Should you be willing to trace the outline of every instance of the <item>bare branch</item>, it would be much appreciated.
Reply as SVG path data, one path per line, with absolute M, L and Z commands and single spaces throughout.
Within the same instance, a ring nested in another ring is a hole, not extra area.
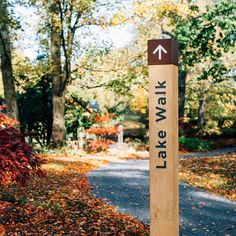
M 94 109 L 92 109 L 87 105 L 89 104 L 82 99 L 83 98 L 78 99 L 78 98 L 72 95 L 73 96 L 71 96 L 76 103 L 77 103 L 83 108 L 91 114 L 92 114 L 93 110 Z
M 174 36 L 171 32 L 163 30 L 162 29 L 162 34 L 165 35 L 166 35 L 174 39 L 176 38 L 175 35 Z
M 118 72 L 119 70 L 119 68 L 113 69 L 107 69 L 97 68 L 99 69 L 90 68 L 86 67 L 88 68 L 83 67 L 83 69 L 89 71 L 102 73 L 103 72 Z M 77 70 L 78 69 L 74 69 L 73 72 L 76 72 Z
M 72 31 L 74 35 L 77 28 L 78 28 L 77 25 L 79 21 L 79 20 L 81 17 L 82 16 L 80 12 L 77 12 L 77 13 L 74 25 L 71 27 L 71 31 Z
M 84 85 L 80 87 L 83 89 L 92 89 L 102 87 L 107 85 L 109 83 L 105 82 L 104 83 L 97 85 L 92 86 Z

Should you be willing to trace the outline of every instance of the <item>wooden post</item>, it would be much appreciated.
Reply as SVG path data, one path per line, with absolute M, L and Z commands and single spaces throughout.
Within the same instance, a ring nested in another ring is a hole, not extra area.
M 151 236 L 175 236 L 179 235 L 179 198 L 178 163 L 178 45 L 176 41 L 172 39 L 161 39 L 159 40 L 148 40 L 148 47 L 149 91 L 149 118 L 150 152 L 150 230 Z

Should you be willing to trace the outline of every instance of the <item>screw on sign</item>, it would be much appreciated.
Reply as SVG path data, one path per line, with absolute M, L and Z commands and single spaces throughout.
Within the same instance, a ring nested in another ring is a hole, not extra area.
M 179 235 L 179 204 L 178 167 L 178 45 L 176 41 L 172 39 L 160 39 L 156 40 L 148 40 L 148 59 L 149 81 L 149 120 L 150 154 L 150 230 L 151 236 L 175 236 Z

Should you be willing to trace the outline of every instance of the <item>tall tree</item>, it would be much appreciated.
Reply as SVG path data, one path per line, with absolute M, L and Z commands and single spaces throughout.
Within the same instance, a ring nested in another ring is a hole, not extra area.
M 7 7 L 7 1 L 5 0 L 1 0 L 0 3 L 0 42 L 1 64 L 1 69 L 4 88 L 4 95 L 5 99 L 8 109 L 8 114 L 11 118 L 18 119 L 18 111 L 16 97 L 14 81 L 13 70 L 12 65 L 11 44 L 11 40 L 10 36 L 9 27 L 10 20 Z
M 177 24 L 174 32 L 177 38 L 180 40 L 183 53 L 182 58 L 182 62 L 186 67 L 187 74 L 190 68 L 200 64 L 205 66 L 201 66 L 199 75 L 197 76 L 197 80 L 201 81 L 205 81 L 205 86 L 201 92 L 199 98 L 198 124 L 201 129 L 204 127 L 205 119 L 205 111 L 206 113 L 205 105 L 208 94 L 213 85 L 221 82 L 226 79 L 225 75 L 229 69 L 225 54 L 231 51 L 235 48 L 236 39 L 235 34 L 235 29 L 236 25 L 235 21 L 236 11 L 236 7 L 234 1 L 223 1 L 218 2 L 215 6 L 212 7 L 202 14 L 199 15 L 199 10 L 193 6 L 189 15 L 185 21 L 179 22 Z M 183 37 L 183 31 L 188 29 L 188 34 Z
M 53 122 L 52 145 L 56 147 L 63 145 L 65 134 L 65 122 L 64 118 L 65 106 L 65 95 L 67 86 L 71 79 L 71 64 L 75 40 L 76 30 L 84 26 L 95 25 L 108 25 L 108 20 L 105 20 L 103 16 L 94 16 L 94 9 L 99 7 L 101 5 L 106 6 L 110 4 L 106 3 L 102 4 L 98 3 L 96 5 L 96 0 L 61 0 L 46 1 L 44 0 L 43 2 L 49 14 L 51 30 L 50 39 L 51 37 L 51 69 L 52 79 L 53 101 Z
M 53 104 L 53 125 L 52 138 L 53 146 L 57 147 L 63 145 L 65 133 L 65 122 L 64 118 L 65 108 L 65 88 L 66 84 L 65 76 L 68 76 L 62 74 L 61 46 L 61 40 L 62 26 L 60 23 L 60 2 L 56 1 L 50 6 L 51 16 L 51 64 L 52 82 Z
M 174 36 L 178 41 L 180 45 L 180 67 L 179 88 L 181 97 L 180 98 L 180 117 L 184 116 L 186 77 L 189 72 L 198 66 L 198 75 L 196 79 L 204 81 L 209 85 L 203 89 L 199 97 L 199 101 L 198 124 L 202 129 L 204 125 L 204 116 L 206 95 L 212 85 L 220 82 L 226 78 L 225 75 L 230 68 L 227 69 L 227 62 L 224 56 L 235 48 L 236 39 L 235 34 L 235 29 L 236 25 L 235 21 L 236 11 L 236 6 L 234 1 L 221 0 L 202 11 L 197 5 L 189 3 L 187 4 L 184 12 L 176 11 L 177 8 L 172 5 L 166 5 L 166 7 L 162 13 L 164 16 L 169 15 L 170 23 L 174 26 L 172 32 Z M 200 69 L 199 71 L 199 65 L 202 65 Z
M 224 58 L 225 54 L 230 53 L 235 46 L 235 13 L 236 9 L 235 1 L 230 0 L 212 1 L 208 1 L 209 7 L 205 6 L 208 4 L 199 4 L 199 1 L 178 1 L 168 0 L 158 1 L 152 0 L 148 1 L 144 0 L 135 0 L 136 6 L 136 13 L 143 22 L 156 22 L 156 27 L 153 27 L 148 31 L 151 32 L 155 29 L 151 37 L 158 37 L 158 27 L 161 28 L 162 36 L 175 38 L 179 42 L 180 48 L 179 83 L 179 117 L 184 117 L 185 107 L 187 78 L 190 73 L 191 75 L 198 65 L 203 65 L 200 71 L 198 67 L 197 80 L 210 81 L 212 82 L 207 84 L 211 87 L 213 83 L 221 82 L 227 72 L 227 64 Z M 199 98 L 199 113 L 198 122 L 200 126 L 204 126 L 204 108 L 207 92 L 209 88 L 205 88 L 202 92 Z
M 51 28 L 50 37 L 50 53 L 51 51 L 50 59 L 52 82 L 53 104 L 53 121 L 52 142 L 52 146 L 57 147 L 64 145 L 65 133 L 65 121 L 64 117 L 65 113 L 65 96 L 67 85 L 71 79 L 71 62 L 73 50 L 75 34 L 77 29 L 85 25 L 96 24 L 95 20 L 91 17 L 91 7 L 94 1 L 95 0 L 84 1 L 86 0 L 76 0 L 72 1 L 66 0 L 57 0 L 53 1 L 43 1 L 49 15 L 48 20 Z

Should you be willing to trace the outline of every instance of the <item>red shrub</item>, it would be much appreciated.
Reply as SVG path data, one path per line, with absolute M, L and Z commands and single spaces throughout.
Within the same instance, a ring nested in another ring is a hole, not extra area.
M 86 130 L 87 133 L 99 135 L 107 135 L 118 134 L 118 127 L 91 127 L 91 128 Z
M 97 113 L 93 119 L 95 123 L 105 123 L 110 121 L 110 119 L 108 115 L 108 114 L 101 116 L 103 115 L 98 114 Z
M 107 151 L 108 148 L 110 144 L 114 144 L 115 142 L 111 140 L 107 139 L 101 139 L 97 140 L 88 140 L 87 151 L 90 152 L 98 152 Z
M 95 134 L 97 138 L 96 140 L 88 140 L 87 149 L 90 152 L 98 152 L 105 151 L 108 149 L 109 145 L 114 143 L 114 141 L 110 140 L 109 137 L 111 135 L 116 135 L 119 133 L 118 129 L 119 128 L 115 126 L 111 127 L 106 127 L 106 126 L 112 119 L 116 119 L 117 118 L 116 115 L 109 113 L 104 114 L 106 115 L 96 114 L 94 118 L 93 117 L 95 124 L 99 127 L 92 127 L 86 130 L 87 133 L 91 134 Z
M 35 174 L 39 176 L 44 176 L 44 172 L 40 168 L 43 161 L 38 158 L 31 150 L 29 146 L 25 141 L 23 137 L 18 130 L 12 127 L 5 128 L 0 128 L 0 184 L 7 184 L 15 181 L 23 185 L 31 176 Z
M 18 125 L 19 123 L 18 121 L 13 119 L 2 113 L 0 113 L 0 128 L 1 128 L 7 127 L 12 126 L 10 127 Z
M 112 119 L 116 119 L 117 117 L 115 114 L 111 113 L 107 113 L 103 115 L 99 114 L 96 114 L 93 119 L 95 123 L 100 123 L 102 124 L 109 123 Z

